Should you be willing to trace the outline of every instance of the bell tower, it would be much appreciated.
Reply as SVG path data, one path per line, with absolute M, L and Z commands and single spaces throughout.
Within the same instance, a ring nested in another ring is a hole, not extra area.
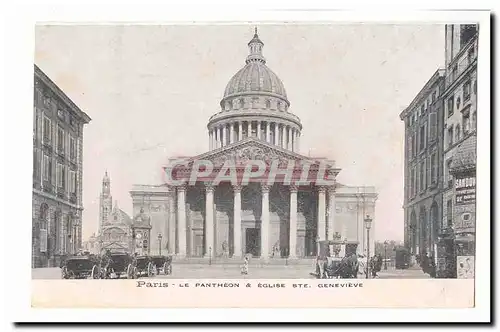
M 108 175 L 107 171 L 106 171 L 102 181 L 102 189 L 100 197 L 100 202 L 99 225 L 99 235 L 101 232 L 103 224 L 107 223 L 111 214 L 112 210 L 112 199 L 110 187 L 110 179 Z

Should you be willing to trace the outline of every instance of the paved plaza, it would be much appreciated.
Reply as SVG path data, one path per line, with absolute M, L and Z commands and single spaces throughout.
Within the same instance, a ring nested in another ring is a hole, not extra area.
M 240 266 L 235 264 L 221 265 L 185 264 L 173 264 L 173 275 L 157 275 L 152 278 L 171 279 L 239 279 L 243 278 L 248 279 L 310 279 L 315 278 L 309 274 L 314 271 L 314 267 L 306 265 L 286 266 L 266 266 L 258 267 L 250 266 L 248 275 L 244 276 L 240 274 Z M 380 271 L 377 278 L 384 279 L 423 279 L 430 278 L 429 275 L 425 274 L 420 270 L 395 270 L 393 267 L 388 269 Z M 38 268 L 32 270 L 32 279 L 61 279 L 61 272 L 59 268 Z

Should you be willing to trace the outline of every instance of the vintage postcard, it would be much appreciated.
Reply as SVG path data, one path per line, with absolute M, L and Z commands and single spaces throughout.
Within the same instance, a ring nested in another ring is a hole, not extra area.
M 36 23 L 33 73 L 32 154 L 31 303 L 33 308 L 400 308 L 475 308 L 476 280 L 480 275 L 477 238 L 489 241 L 489 233 L 479 233 L 479 223 L 488 228 L 489 218 L 477 218 L 476 179 L 479 172 L 478 141 L 482 127 L 489 124 L 489 108 L 479 107 L 479 100 L 489 99 L 489 81 L 482 81 L 479 68 L 489 74 L 489 23 L 477 15 L 469 19 L 403 21 L 267 21 L 164 23 L 113 23 Z

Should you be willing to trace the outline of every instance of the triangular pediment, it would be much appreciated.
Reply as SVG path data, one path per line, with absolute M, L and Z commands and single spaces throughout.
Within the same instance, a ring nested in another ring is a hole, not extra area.
M 191 165 L 195 160 L 210 160 L 215 166 L 222 165 L 227 161 L 232 161 L 236 164 L 241 163 L 245 163 L 251 160 L 261 160 L 269 164 L 276 160 L 286 163 L 292 160 L 299 161 L 303 163 L 318 164 L 320 160 L 307 157 L 271 144 L 253 137 L 243 140 L 215 150 L 210 151 L 200 155 L 192 157 L 186 159 L 187 164 Z M 328 161 L 329 166 L 333 166 L 333 162 Z

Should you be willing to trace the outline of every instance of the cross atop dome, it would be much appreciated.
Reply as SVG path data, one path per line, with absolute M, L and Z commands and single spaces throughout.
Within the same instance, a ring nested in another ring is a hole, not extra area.
M 262 49 L 264 45 L 264 44 L 260 39 L 257 32 L 257 27 L 255 27 L 255 32 L 253 37 L 248 44 L 250 53 L 247 58 L 246 61 L 247 64 L 251 62 L 260 62 L 265 64 L 267 62 L 262 54 Z

